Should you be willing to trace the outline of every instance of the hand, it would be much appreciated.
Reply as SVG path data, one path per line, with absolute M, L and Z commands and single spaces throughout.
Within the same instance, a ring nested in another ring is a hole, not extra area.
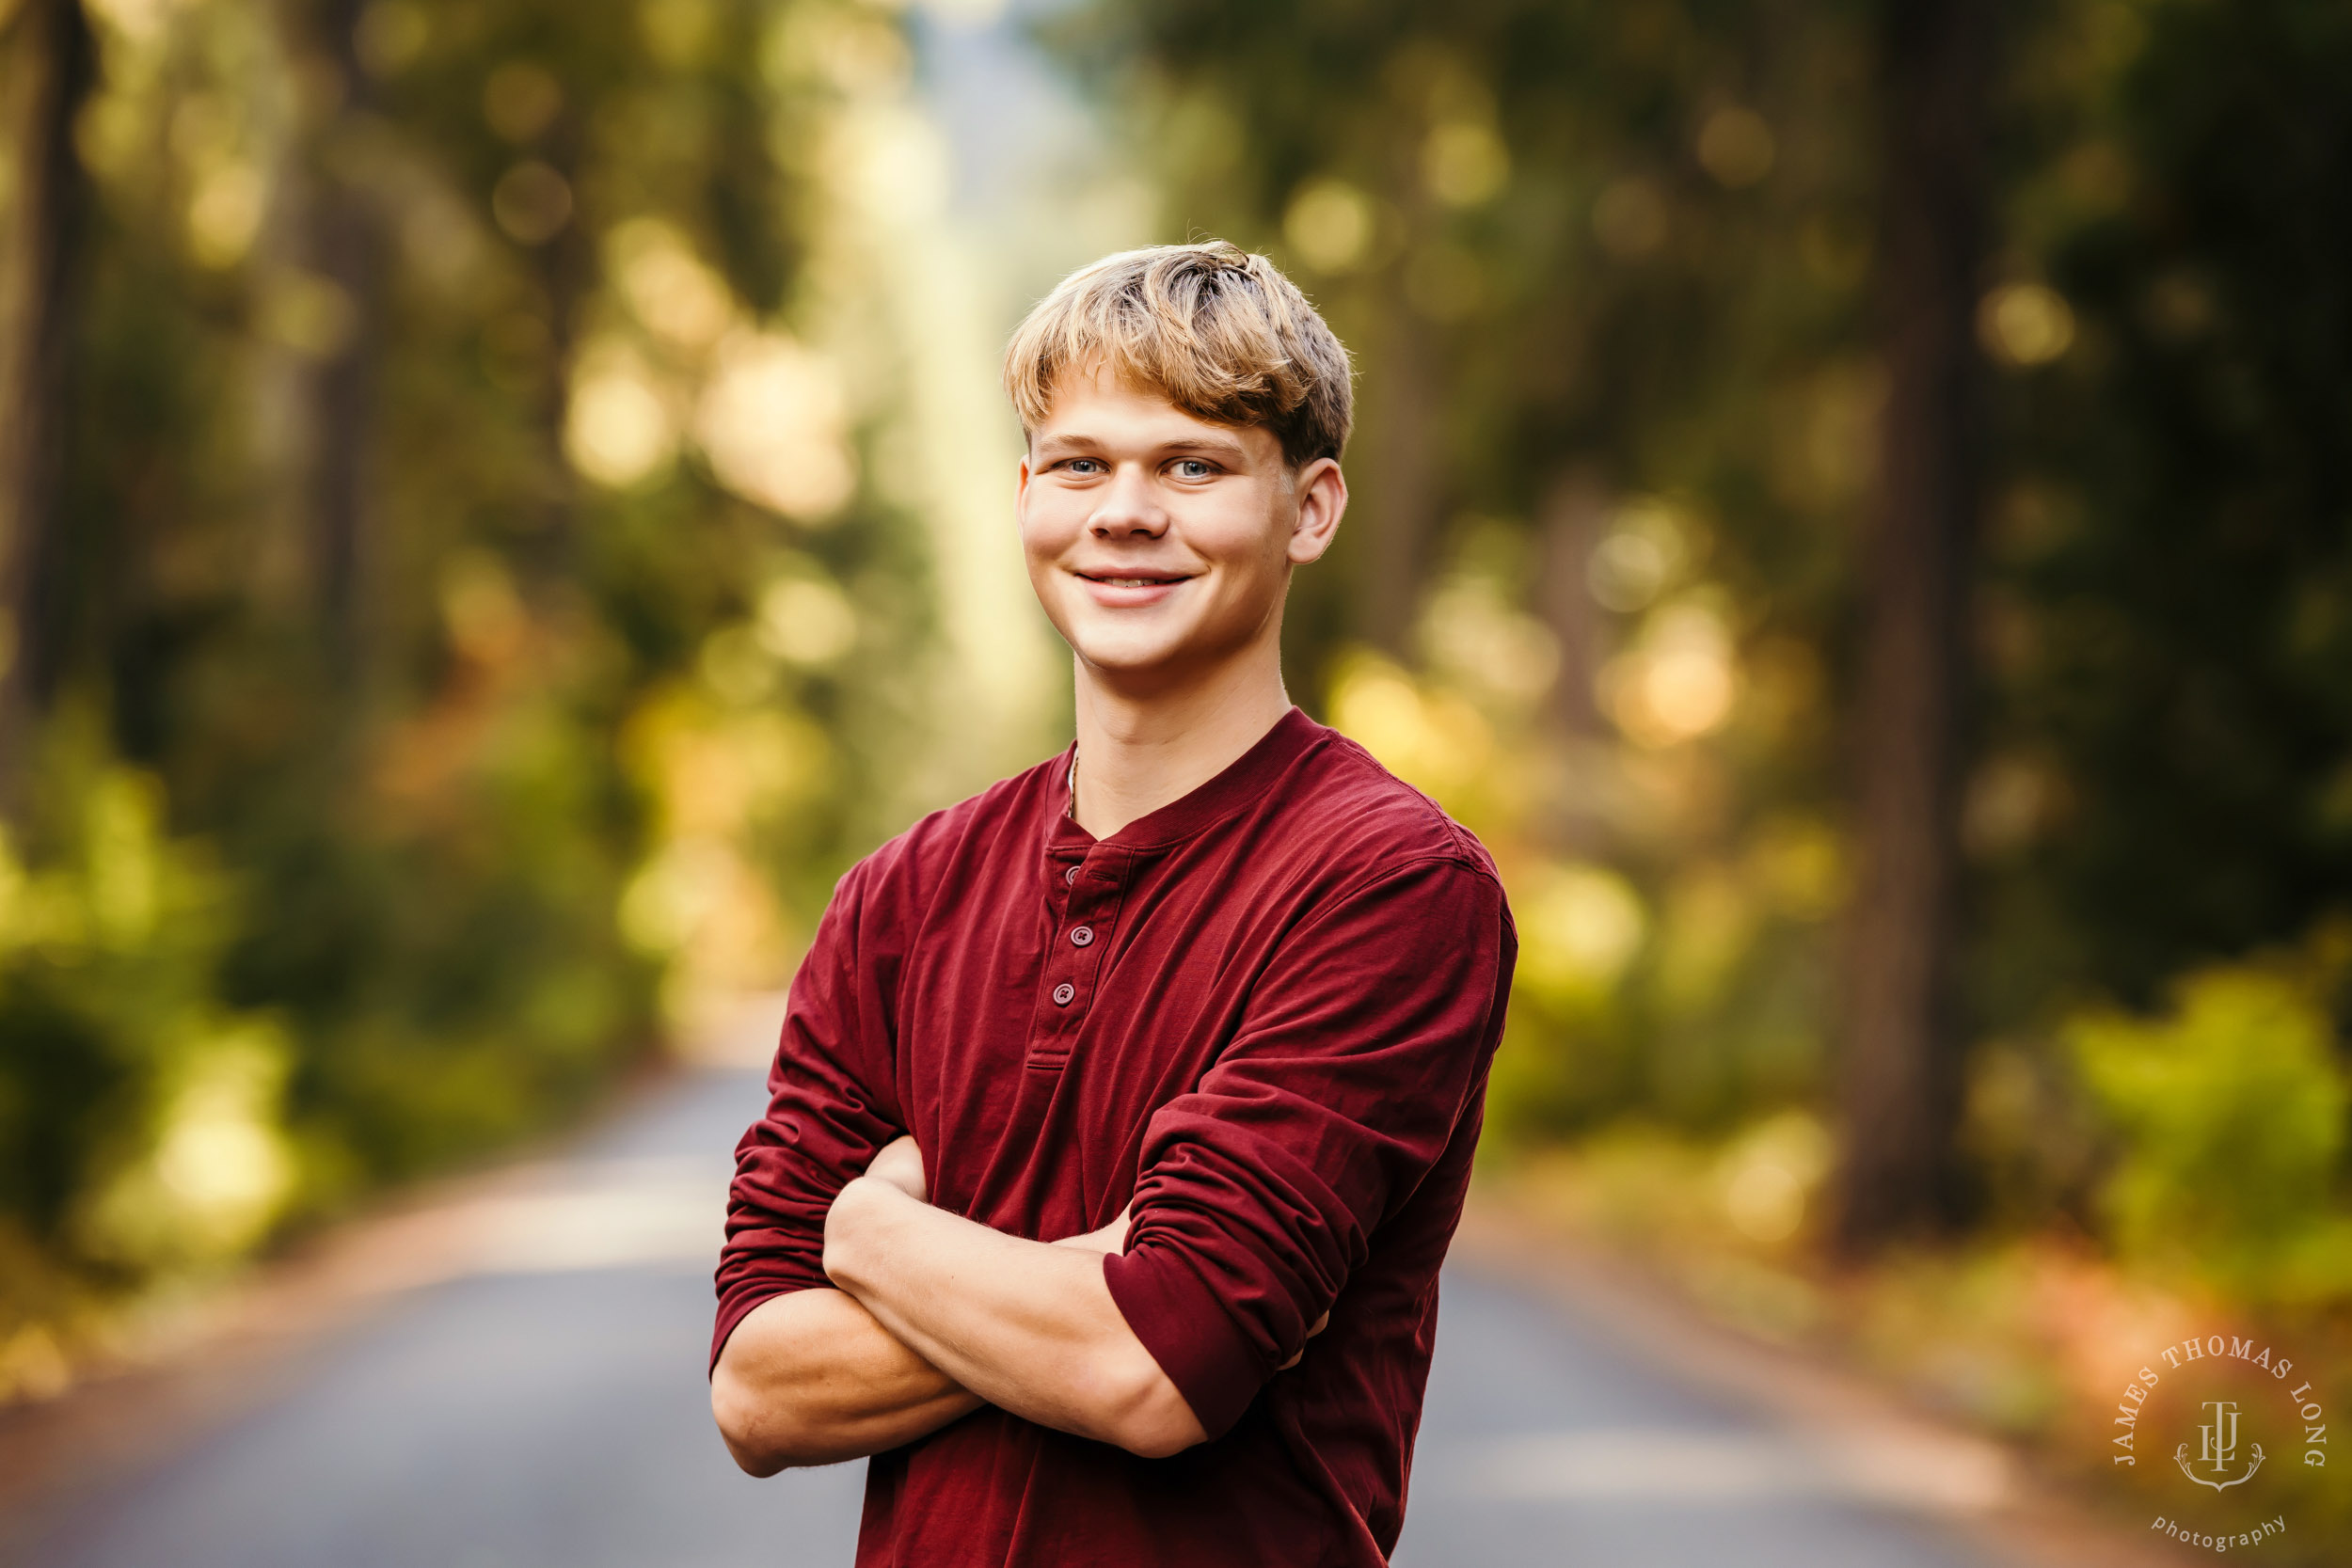
M 1050 1244 L 1105 1253 L 1123 1253 L 1126 1234 L 1130 1227 L 1132 1205 L 1128 1205 L 1110 1222 L 1094 1230 L 1061 1239 Z M 1326 1331 L 1329 1323 L 1329 1313 L 1327 1309 L 1307 1332 L 1310 1340 Z M 1286 1370 L 1297 1365 L 1303 1356 L 1304 1346 L 1278 1370 Z
M 1110 1254 L 1123 1253 L 1126 1235 L 1131 1222 L 1131 1206 L 1122 1209 L 1115 1218 L 1097 1229 L 1058 1240 L 1051 1244 Z
M 1307 1338 L 1311 1340 L 1327 1328 L 1329 1322 L 1329 1313 L 1327 1309 L 1310 1328 Z M 1278 1370 L 1286 1370 L 1296 1366 L 1302 1358 L 1305 1348 L 1302 1344 L 1301 1350 L 1281 1365 Z
M 919 1202 L 928 1202 L 928 1192 L 921 1151 L 913 1135 L 902 1135 L 885 1146 L 874 1157 L 864 1175 L 894 1185 Z

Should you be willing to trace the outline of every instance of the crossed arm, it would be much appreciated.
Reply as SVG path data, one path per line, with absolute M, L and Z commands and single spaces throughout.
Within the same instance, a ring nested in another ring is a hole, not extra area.
M 989 1402 L 1028 1419 L 1152 1457 L 1174 1453 L 1206 1436 L 1198 1418 L 1121 1315 L 1104 1278 L 1102 1255 L 1120 1250 L 1128 1224 L 1124 1212 L 1100 1230 L 1045 1244 L 1011 1237 L 927 1205 L 918 1149 L 903 1136 L 884 1148 L 835 1198 L 825 1220 L 824 1267 L 835 1289 L 806 1290 L 770 1299 L 744 1318 L 728 1340 L 713 1374 L 713 1412 L 737 1463 L 754 1475 L 855 1458 L 904 1445 Z
M 1450 856 L 1426 856 L 1386 869 L 1322 904 L 1256 979 L 1251 1013 L 1194 1086 L 1152 1110 L 1141 1147 L 1133 1250 L 1124 1215 L 1101 1231 L 1044 1244 L 1004 1235 L 926 1203 L 920 1159 L 891 1098 L 860 1085 L 889 1079 L 882 1036 L 894 964 L 852 959 L 869 887 L 846 878 L 793 990 L 765 1117 L 739 1148 L 738 1196 L 720 1282 L 730 1313 L 771 1280 L 814 1285 L 809 1232 L 822 1217 L 822 1285 L 767 1299 L 734 1323 L 713 1371 L 714 1414 L 739 1464 L 755 1474 L 872 1454 L 914 1441 L 988 1402 L 1026 1419 L 1153 1457 L 1182 1450 L 1234 1421 L 1274 1361 L 1295 1362 L 1364 1259 L 1382 1217 L 1442 1158 L 1476 1104 L 1508 991 L 1513 938 L 1492 872 Z M 1126 1322 L 1105 1275 L 1115 1273 L 1154 1323 L 1196 1338 L 1162 1348 L 1205 1408 L 1193 1407 Z

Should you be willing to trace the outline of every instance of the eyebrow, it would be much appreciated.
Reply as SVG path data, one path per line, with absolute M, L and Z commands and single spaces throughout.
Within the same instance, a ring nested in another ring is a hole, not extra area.
M 1165 455 L 1194 454 L 1214 455 L 1236 464 L 1247 461 L 1248 451 L 1239 441 L 1215 436 L 1187 437 L 1162 443 L 1157 450 Z M 1100 438 L 1083 432 L 1067 432 L 1043 436 L 1037 443 L 1039 452 L 1085 452 L 1101 451 L 1106 445 Z

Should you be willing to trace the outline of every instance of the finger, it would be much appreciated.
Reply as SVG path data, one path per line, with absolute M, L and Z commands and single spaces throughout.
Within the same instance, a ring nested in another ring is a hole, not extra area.
M 1311 1338 L 1321 1334 L 1327 1328 L 1329 1322 L 1329 1313 L 1327 1309 L 1316 1321 L 1308 1331 L 1308 1338 Z

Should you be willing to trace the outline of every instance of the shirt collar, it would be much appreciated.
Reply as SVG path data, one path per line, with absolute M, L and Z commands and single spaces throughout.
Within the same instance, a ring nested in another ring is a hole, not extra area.
M 1140 849 L 1163 847 L 1192 837 L 1262 795 L 1267 786 L 1328 732 L 1294 705 L 1252 747 L 1220 772 L 1188 793 L 1130 823 L 1101 843 L 1113 847 Z M 1057 805 L 1048 833 L 1049 848 L 1089 848 L 1098 842 L 1074 819 L 1074 799 L 1069 783 L 1075 744 L 1055 765 Z

